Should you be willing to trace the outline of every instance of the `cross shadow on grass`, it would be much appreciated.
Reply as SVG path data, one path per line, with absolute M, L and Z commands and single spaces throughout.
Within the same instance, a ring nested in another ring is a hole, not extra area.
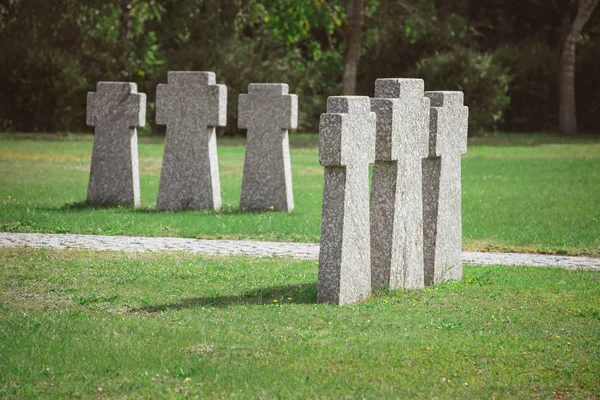
M 151 313 L 207 306 L 219 308 L 225 308 L 230 306 L 249 305 L 297 304 L 316 304 L 317 294 L 317 283 L 312 283 L 293 285 L 277 286 L 261 288 L 235 295 L 206 297 L 197 297 L 185 298 L 175 303 L 147 306 L 142 307 L 131 310 L 132 314 L 142 312 Z
M 263 214 L 277 211 L 268 210 L 264 211 L 250 211 L 240 210 L 237 204 L 233 205 L 226 204 L 218 211 L 207 209 L 185 209 L 174 211 L 170 211 L 158 210 L 154 207 L 146 206 L 138 208 L 134 208 L 133 206 L 119 206 L 106 204 L 106 205 L 89 204 L 87 201 L 82 201 L 78 202 L 68 203 L 57 209 L 56 208 L 42 207 L 43 210 L 48 211 L 84 211 L 98 209 L 121 209 L 138 214 L 168 214 L 195 213 L 202 215 L 238 215 Z
M 91 204 L 84 200 L 84 201 L 69 203 L 64 204 L 62 207 L 58 208 L 58 210 L 63 211 L 80 211 L 94 209 L 116 209 L 120 208 L 132 210 L 136 210 L 131 206 L 127 206 L 108 204 Z M 47 210 L 56 210 L 56 208 L 44 208 Z

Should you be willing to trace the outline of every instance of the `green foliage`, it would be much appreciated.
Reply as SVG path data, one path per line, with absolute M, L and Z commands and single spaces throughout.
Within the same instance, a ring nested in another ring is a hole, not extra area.
M 156 85 L 165 81 L 169 70 L 211 70 L 219 73 L 218 80 L 230 89 L 228 127 L 220 133 L 237 135 L 236 94 L 245 91 L 250 82 L 288 82 L 291 91 L 300 95 L 300 127 L 316 132 L 320 113 L 324 112 L 327 96 L 341 93 L 347 0 L 126 0 L 95 1 L 91 0 L 37 1 L 33 7 L 27 0 L 0 1 L 0 88 L 0 129 L 16 131 L 89 131 L 85 124 L 85 96 L 100 80 L 133 81 L 148 95 L 147 127 L 141 133 L 163 132 L 154 125 L 154 96 Z M 461 0 L 368 0 L 363 27 L 362 57 L 359 64 L 357 90 L 359 94 L 372 95 L 375 78 L 402 77 L 413 73 L 418 62 L 432 74 L 440 74 L 452 64 L 459 65 L 449 82 L 454 87 L 490 86 L 491 97 L 478 112 L 489 114 L 475 120 L 474 129 L 533 130 L 553 130 L 557 124 L 557 65 L 564 16 L 574 14 L 574 2 L 559 0 L 547 5 L 541 0 L 527 0 L 519 3 L 503 0 L 485 4 Z M 579 40 L 576 78 L 579 125 L 586 131 L 597 131 L 600 102 L 597 91 L 588 89 L 598 85 L 597 54 L 600 37 L 600 14 L 597 10 Z M 499 75 L 495 82 L 484 82 L 497 71 Z M 451 89 L 444 82 L 435 88 Z M 506 95 L 513 100 L 508 106 Z
M 237 127 L 237 99 L 239 94 L 247 92 L 248 84 L 252 82 L 284 82 L 290 84 L 290 92 L 298 94 L 301 100 L 302 106 L 299 111 L 299 130 L 317 130 L 319 114 L 324 110 L 326 98 L 338 88 L 339 58 L 333 53 L 322 54 L 319 59 L 310 61 L 306 59 L 299 48 L 291 48 L 286 51 L 273 36 L 268 33 L 264 33 L 260 42 L 250 38 L 234 39 L 225 43 L 218 50 L 218 58 L 222 61 L 214 67 L 219 79 L 228 84 L 228 132 L 236 132 L 232 127 Z
M 253 57 L 254 65 L 261 64 L 263 72 L 256 71 L 238 76 L 248 82 L 258 81 L 267 82 L 289 82 L 293 92 L 300 96 L 301 102 L 299 121 L 299 129 L 317 131 L 320 114 L 325 111 L 326 98 L 330 95 L 340 92 L 343 58 L 343 28 L 346 18 L 345 1 L 300 0 L 265 0 L 252 2 L 251 17 L 247 22 L 255 28 L 249 43 L 247 36 L 236 40 L 241 46 L 245 43 L 247 47 L 255 47 L 256 36 L 261 37 L 261 47 L 268 50 L 261 53 L 261 61 Z
M 329 41 L 334 40 L 335 33 L 342 28 L 343 22 L 346 18 L 345 9 L 341 1 L 303 0 L 264 0 L 254 2 L 253 13 L 254 23 L 264 23 L 274 34 L 277 39 L 289 45 L 302 44 L 315 41 L 315 37 L 312 33 L 318 31 L 326 35 Z
M 467 49 L 459 47 L 449 52 L 439 53 L 421 60 L 417 63 L 416 72 L 417 76 L 424 79 L 427 90 L 456 90 L 463 91 L 465 96 L 465 104 L 470 107 L 469 120 L 469 134 L 475 135 L 495 130 L 503 120 L 504 113 L 510 103 L 509 85 L 512 78 L 506 69 L 496 62 L 493 56 L 489 54 L 483 54 Z
M 62 3 L 41 2 L 34 7 L 22 0 L 11 0 L 8 6 L 0 6 L 0 51 L 3 55 L 3 61 L 0 65 L 0 85 L 6 89 L 0 92 L 0 127 L 17 131 L 33 131 L 80 130 L 85 129 L 85 104 L 86 92 L 94 89 L 99 80 L 137 80 L 144 87 L 144 76 L 165 64 L 158 53 L 157 34 L 144 28 L 149 22 L 160 20 L 160 8 L 156 2 L 132 1 L 130 11 L 131 19 L 126 42 L 120 43 L 118 19 L 121 10 L 117 1 L 102 3 L 80 0 L 69 0 Z

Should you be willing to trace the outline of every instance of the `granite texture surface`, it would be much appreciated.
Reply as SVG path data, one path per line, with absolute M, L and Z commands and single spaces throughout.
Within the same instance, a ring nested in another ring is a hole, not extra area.
M 468 118 L 468 107 L 463 105 L 463 92 L 424 92 L 431 102 L 429 132 L 429 155 L 423 161 L 423 192 L 425 284 L 429 285 L 448 280 L 462 280 L 462 265 L 461 261 L 462 241 L 461 196 L 461 155 L 466 154 L 467 148 Z
M 324 167 L 324 182 L 318 280 L 318 301 L 336 304 L 356 303 L 368 297 L 371 291 L 371 283 L 369 217 L 369 166 L 375 159 L 376 114 L 371 111 L 369 98 L 364 96 L 340 96 L 328 98 L 326 114 L 322 114 L 320 120 L 319 161 Z
M 373 288 L 420 288 L 424 286 L 422 188 L 422 160 L 428 155 L 429 133 L 429 98 L 424 97 L 424 81 L 420 79 L 378 79 L 375 84 L 375 97 L 371 99 L 371 110 L 377 114 L 376 159 L 373 169 L 371 200 L 371 280 Z
M 137 139 L 137 127 L 145 126 L 146 110 L 146 94 L 137 92 L 137 87 L 136 83 L 118 82 L 98 82 L 96 92 L 89 92 L 87 96 L 87 124 L 94 127 L 94 140 L 87 196 L 87 203 L 91 205 L 124 206 L 133 206 L 138 207 L 140 203 L 140 194 Z
M 294 207 L 291 166 L 288 133 L 288 129 L 297 129 L 298 109 L 298 100 L 296 95 L 288 93 L 289 89 L 287 84 L 278 83 L 270 84 L 258 84 L 254 83 L 249 85 L 247 94 L 240 94 L 238 102 L 238 126 L 242 129 L 247 129 L 247 144 L 245 156 L 241 194 L 240 209 L 250 211 L 265 211 L 270 210 L 290 212 Z
M 164 152 L 157 203 L 157 210 L 167 210 L 220 209 L 222 204 L 221 200 L 216 137 L 216 126 L 226 126 L 227 90 L 226 85 L 216 84 L 215 72 L 183 72 L 173 71 L 168 73 L 168 84 L 157 85 L 156 118 L 157 124 L 167 126 Z

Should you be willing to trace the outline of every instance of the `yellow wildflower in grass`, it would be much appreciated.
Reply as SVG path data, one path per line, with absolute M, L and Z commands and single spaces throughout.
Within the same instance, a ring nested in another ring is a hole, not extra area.
M 273 300 L 274 303 L 278 303 L 278 300 L 276 299 Z
M 293 299 L 290 297 L 288 297 L 287 300 L 290 301 Z

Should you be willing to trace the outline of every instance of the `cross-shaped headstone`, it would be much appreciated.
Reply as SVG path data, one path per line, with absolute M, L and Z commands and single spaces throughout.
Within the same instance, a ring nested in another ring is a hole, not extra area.
M 327 113 L 321 115 L 320 124 L 319 155 L 320 164 L 325 167 L 318 281 L 318 301 L 339 304 L 344 304 L 357 302 L 367 297 L 371 291 L 369 204 L 369 166 L 375 159 L 376 116 L 371 110 L 369 97 L 363 96 L 339 96 L 328 98 Z
M 468 107 L 463 105 L 463 92 L 425 92 L 425 96 L 431 100 L 429 147 L 429 156 L 423 160 L 423 192 L 425 285 L 429 285 L 447 280 L 460 280 L 462 276 L 462 229 L 461 206 L 461 155 L 466 154 L 467 148 L 468 120 Z
M 87 198 L 87 203 L 93 205 L 126 205 L 138 207 L 140 203 L 137 139 L 137 127 L 145 126 L 146 104 L 146 94 L 137 92 L 137 87 L 136 83 L 118 82 L 98 82 L 96 92 L 89 92 L 87 98 L 87 124 L 94 127 L 95 132 Z
M 378 79 L 375 84 L 375 98 L 371 98 L 371 110 L 377 114 L 376 159 L 373 169 L 371 205 L 371 279 L 373 288 L 419 288 L 424 286 L 423 250 L 422 161 L 428 154 L 429 130 L 429 99 L 424 97 L 424 81 L 420 79 Z
M 156 122 L 161 125 L 167 125 L 165 145 L 157 203 L 157 210 L 213 209 L 218 211 L 222 205 L 221 200 L 216 137 L 216 126 L 226 126 L 227 87 L 216 83 L 215 72 L 168 72 L 168 84 L 157 85 Z
M 240 209 L 261 211 L 271 210 L 291 212 L 294 207 L 292 187 L 292 179 L 288 135 L 288 130 L 297 128 L 297 117 L 298 107 L 297 96 L 293 94 L 288 94 L 288 84 L 249 84 L 248 94 L 239 94 L 238 125 L 241 129 L 247 129 L 247 143 L 243 175 L 240 205 Z

